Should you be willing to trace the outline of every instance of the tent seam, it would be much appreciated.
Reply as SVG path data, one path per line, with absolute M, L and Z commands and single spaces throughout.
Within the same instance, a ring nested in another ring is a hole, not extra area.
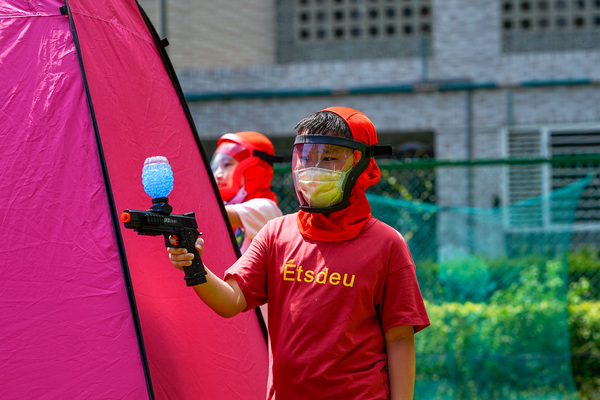
M 114 22 L 89 14 L 83 13 L 78 11 L 72 10 L 72 14 L 77 14 L 83 17 L 85 17 L 99 21 L 112 26 L 128 33 L 145 42 L 150 44 L 154 44 L 154 41 L 151 41 L 128 29 L 119 24 L 115 24 Z
M 61 17 L 61 15 L 59 14 L 47 14 L 36 13 L 32 14 L 20 15 L 17 14 L 13 15 L 9 15 L 1 17 L 0 16 L 0 20 L 5 20 L 18 18 L 22 18 L 43 17 Z

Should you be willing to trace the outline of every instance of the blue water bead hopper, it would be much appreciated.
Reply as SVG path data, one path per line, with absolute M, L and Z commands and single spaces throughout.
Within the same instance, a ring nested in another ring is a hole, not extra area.
M 166 157 L 162 156 L 153 156 L 146 159 L 143 166 L 142 175 L 142 181 L 145 192 L 152 198 L 153 205 L 150 209 L 169 215 L 173 209 L 168 203 L 168 196 L 173 188 L 173 173 L 170 165 Z

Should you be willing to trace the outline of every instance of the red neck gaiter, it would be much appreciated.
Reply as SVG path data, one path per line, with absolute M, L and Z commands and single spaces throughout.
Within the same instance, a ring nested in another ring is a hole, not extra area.
M 374 159 L 371 159 L 368 167 L 359 177 L 351 193 L 349 204 L 346 208 L 332 213 L 315 213 L 299 211 L 297 219 L 298 228 L 303 237 L 310 239 L 329 242 L 344 241 L 356 238 L 364 226 L 371 218 L 371 209 L 365 194 L 365 189 L 379 181 L 381 173 Z M 378 142 L 374 126 L 367 116 L 356 110 L 344 107 L 332 107 L 320 111 L 332 112 L 344 119 L 350 129 L 353 139 L 373 146 Z
M 245 188 L 247 195 L 245 201 L 256 198 L 266 198 L 277 202 L 276 194 L 271 189 L 271 183 L 273 176 L 273 168 L 265 162 L 261 160 L 256 162 L 256 164 L 247 169 L 244 174 L 245 180 Z

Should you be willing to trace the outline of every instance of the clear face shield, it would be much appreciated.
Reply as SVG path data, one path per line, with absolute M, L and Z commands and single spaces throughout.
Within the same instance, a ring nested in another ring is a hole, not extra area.
M 368 163 L 364 156 L 364 151 L 367 145 L 363 143 L 340 137 L 321 135 L 301 135 L 296 138 L 292 160 L 294 184 L 301 209 L 312 212 L 332 212 L 347 206 L 349 197 L 355 182 Z
M 210 163 L 212 171 L 223 199 L 226 201 L 232 198 L 238 192 L 242 185 L 241 181 L 242 177 L 241 173 L 236 173 L 236 168 L 240 162 L 246 158 L 250 157 L 250 151 L 238 144 L 230 142 L 225 142 L 219 145 L 212 158 Z

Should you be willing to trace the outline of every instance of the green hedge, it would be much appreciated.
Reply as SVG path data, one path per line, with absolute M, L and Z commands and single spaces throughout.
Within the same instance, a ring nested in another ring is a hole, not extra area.
M 584 246 L 575 251 L 570 252 L 567 257 L 569 273 L 569 281 L 571 285 L 570 289 L 577 291 L 577 295 L 584 300 L 600 300 L 600 249 L 594 246 Z
M 478 302 L 487 300 L 495 293 L 506 289 L 512 284 L 520 279 L 525 271 L 540 271 L 545 269 L 548 262 L 548 258 L 538 254 L 532 254 L 524 257 L 514 258 L 507 257 L 490 259 L 473 257 L 469 259 L 448 262 L 441 265 L 436 262 L 429 260 L 417 261 L 417 273 L 423 296 L 427 299 L 435 299 L 439 302 L 441 297 L 449 301 L 469 301 Z M 568 281 L 570 301 L 572 297 L 582 300 L 600 300 L 600 250 L 592 247 L 583 247 L 575 251 L 570 252 L 566 258 L 568 269 L 566 280 Z M 484 283 L 470 286 L 470 282 Z M 560 270 L 559 275 L 562 276 L 564 271 Z M 561 263 L 566 259 L 560 259 Z
M 427 304 L 432 324 L 417 340 L 417 351 L 419 355 L 418 380 L 429 380 L 433 377 L 442 387 L 435 388 L 435 398 L 485 399 L 528 398 L 561 394 L 563 400 L 575 392 L 569 368 L 569 345 L 565 304 L 558 301 L 542 301 L 528 304 L 444 303 L 439 305 Z
M 600 301 L 585 301 L 569 305 L 570 344 L 572 355 L 572 369 L 575 381 L 581 396 L 582 400 L 600 399 Z
M 417 272 L 433 325 L 417 337 L 419 394 L 425 394 L 423 398 L 498 399 L 531 399 L 538 398 L 571 399 L 578 390 L 581 400 L 600 399 L 600 304 L 597 285 L 592 280 L 600 273 L 597 250 L 586 248 L 552 260 L 536 254 L 523 257 L 491 260 L 471 258 L 444 263 L 424 262 L 418 264 Z
M 503 399 L 526 399 L 545 398 L 567 399 L 574 398 L 575 389 L 582 400 L 600 399 L 600 302 L 584 302 L 569 305 L 568 316 L 564 301 L 545 301 L 516 304 L 454 303 L 426 304 L 432 325 L 416 336 L 417 360 L 417 388 L 418 398 Z

